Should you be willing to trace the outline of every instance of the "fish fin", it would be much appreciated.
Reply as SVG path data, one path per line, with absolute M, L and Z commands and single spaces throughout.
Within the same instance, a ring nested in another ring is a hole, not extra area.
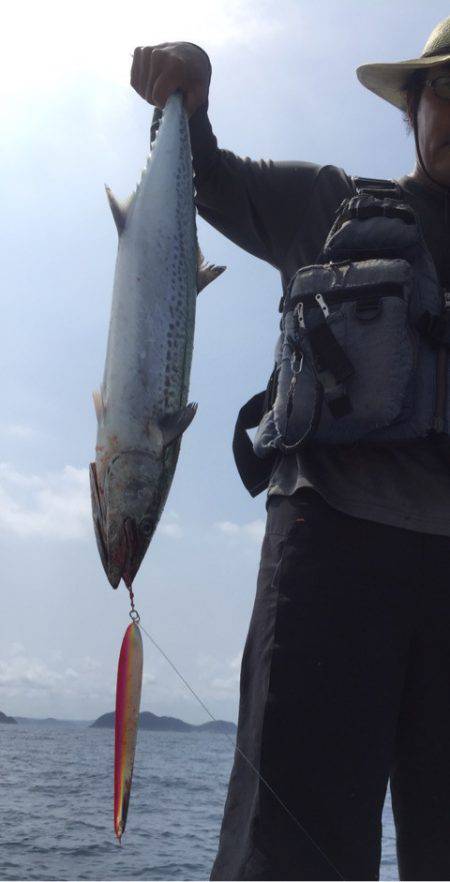
M 223 273 L 226 268 L 225 266 L 217 266 L 211 263 L 207 263 L 198 244 L 197 245 L 197 293 L 200 293 L 208 284 L 216 279 L 219 275 Z
M 135 200 L 136 195 L 136 191 L 124 202 L 119 202 L 107 185 L 104 185 L 109 203 L 117 229 L 119 237 L 124 230 L 130 209 Z
M 106 408 L 101 390 L 96 390 L 92 393 L 94 404 L 95 410 L 98 422 L 103 422 L 105 415 Z
M 166 446 L 175 441 L 188 427 L 192 421 L 197 411 L 198 403 L 190 403 L 174 413 L 166 415 L 159 420 L 159 425 L 163 438 L 163 445 Z

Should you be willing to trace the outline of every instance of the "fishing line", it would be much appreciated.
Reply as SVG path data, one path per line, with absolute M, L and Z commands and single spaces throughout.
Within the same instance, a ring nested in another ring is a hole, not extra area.
M 321 848 L 275 791 L 272 787 L 241 749 L 237 746 L 233 740 L 227 733 L 223 733 L 249 766 L 256 774 L 260 780 L 273 796 L 284 810 L 319 852 L 329 865 L 336 873 L 339 878 L 345 882 L 344 878 L 336 867 Z M 143 626 L 141 621 L 139 621 L 139 627 L 161 654 L 194 697 L 211 719 L 212 721 L 217 723 L 218 721 L 182 674 L 161 647 Z

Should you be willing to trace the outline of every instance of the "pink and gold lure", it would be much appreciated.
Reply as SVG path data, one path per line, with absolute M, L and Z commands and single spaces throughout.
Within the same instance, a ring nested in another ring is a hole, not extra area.
M 120 842 L 125 829 L 130 795 L 138 725 L 141 694 L 143 662 L 143 650 L 141 634 L 135 619 L 128 627 L 124 636 L 120 653 L 117 676 L 115 725 L 114 805 L 114 826 L 116 835 Z

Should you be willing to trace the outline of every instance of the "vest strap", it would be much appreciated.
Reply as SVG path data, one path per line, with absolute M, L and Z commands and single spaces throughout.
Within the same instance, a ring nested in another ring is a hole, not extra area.
M 263 459 L 256 455 L 251 441 L 246 430 L 258 426 L 266 410 L 265 405 L 267 398 L 267 389 L 254 396 L 241 407 L 235 425 L 232 448 L 237 469 L 244 485 L 252 497 L 256 496 L 268 487 L 272 471 L 278 454 L 276 450 Z
M 357 194 L 367 194 L 375 196 L 378 198 L 402 198 L 402 193 L 400 185 L 396 181 L 388 179 L 379 179 L 356 176 L 352 176 L 351 180 Z

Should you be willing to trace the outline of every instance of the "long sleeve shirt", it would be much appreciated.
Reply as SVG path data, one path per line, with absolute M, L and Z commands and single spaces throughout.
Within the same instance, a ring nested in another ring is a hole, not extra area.
M 351 179 L 344 170 L 332 165 L 321 166 L 301 161 L 277 162 L 242 158 L 227 150 L 219 149 L 204 105 L 191 117 L 190 124 L 197 206 L 200 215 L 235 244 L 272 265 L 280 272 L 282 291 L 299 267 L 315 262 L 342 200 L 353 193 Z M 394 445 L 372 444 L 332 445 L 311 443 L 290 455 L 280 455 L 272 473 L 268 494 L 289 495 L 304 486 L 313 487 L 332 506 L 350 515 L 420 532 L 450 536 L 450 439 L 445 435 L 426 438 Z M 419 215 L 425 240 L 432 255 L 441 283 L 450 290 L 450 233 L 445 195 L 422 186 L 407 175 L 399 179 L 404 199 Z

